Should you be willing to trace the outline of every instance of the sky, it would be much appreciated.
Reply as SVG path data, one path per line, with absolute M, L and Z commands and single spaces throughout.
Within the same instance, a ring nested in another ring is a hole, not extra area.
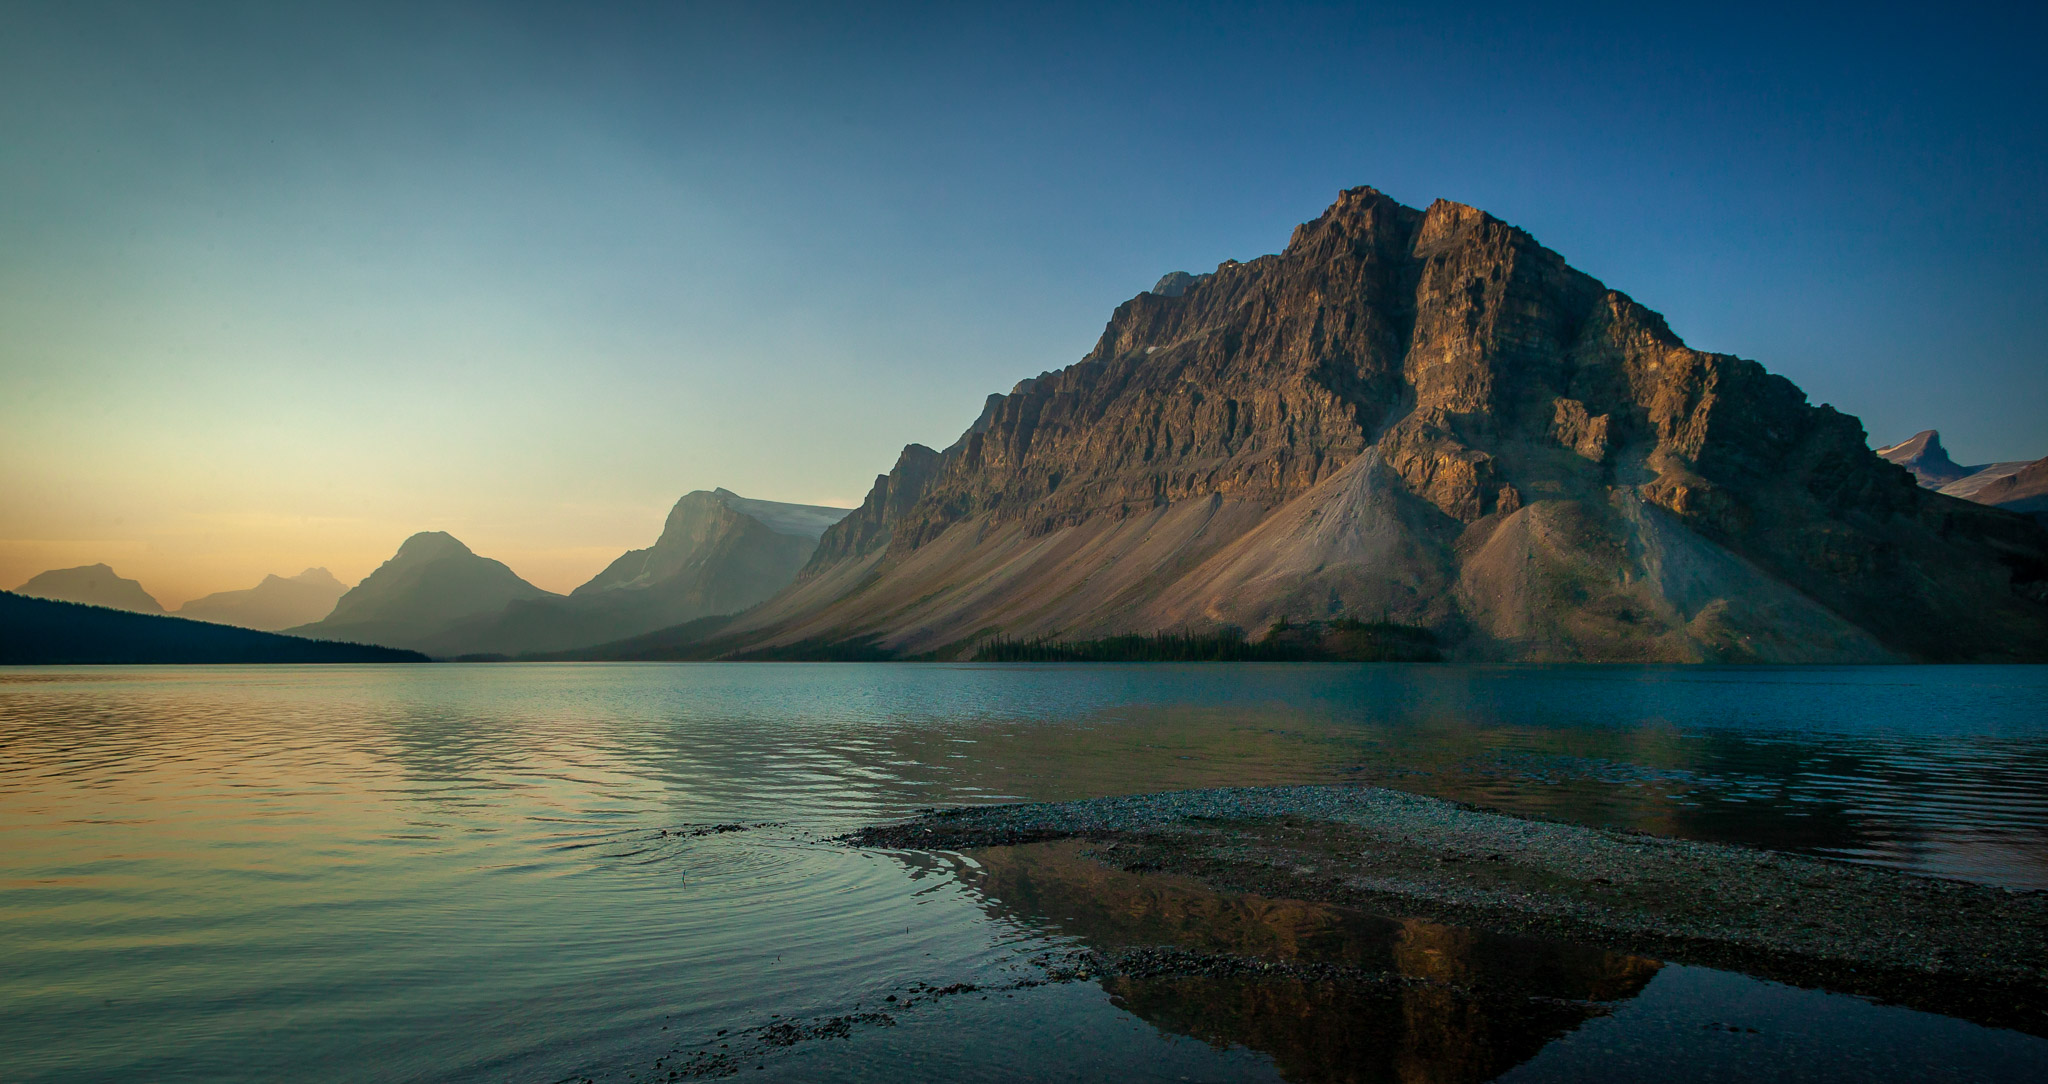
M 168 604 L 320 564 L 355 583 L 416 530 L 445 529 L 545 588 L 568 591 L 627 548 L 648 545 L 682 492 L 723 486 L 752 498 L 852 506 L 909 441 L 945 447 L 973 420 L 985 395 L 1083 356 L 1115 306 L 1165 274 L 1276 251 L 1343 188 L 1367 183 L 1417 207 L 1441 196 L 1487 209 L 1657 311 L 1694 347 L 1752 357 L 1863 421 L 1877 444 L 1933 427 L 1965 464 L 2048 455 L 2048 157 L 2048 16 L 2040 6 L 1425 5 L 520 4 L 0 3 L 0 587 L 50 568 L 105 561 Z

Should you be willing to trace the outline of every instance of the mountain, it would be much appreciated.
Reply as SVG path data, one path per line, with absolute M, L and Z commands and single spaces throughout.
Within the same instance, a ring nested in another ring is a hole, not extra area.
M 2015 473 L 2030 465 L 2027 461 L 2002 462 L 1970 466 L 1959 466 L 1952 461 L 1941 444 L 1937 430 L 1926 430 L 1901 443 L 1877 449 L 1878 455 L 1910 470 L 1921 485 L 1947 495 L 1988 504 L 2000 503 L 1981 500 L 1977 495 L 1986 485 Z
M 42 572 L 14 590 L 21 595 L 72 602 L 149 614 L 163 614 L 163 607 L 134 580 L 122 578 L 104 563 Z
M 1993 483 L 2022 471 L 2030 465 L 2030 461 L 2007 461 L 1989 464 L 1974 468 L 1964 468 L 1970 472 L 1956 480 L 1937 487 L 1937 491 L 1946 495 L 1985 504 L 1997 504 L 1998 502 L 1986 500 L 1981 496 L 1982 492 Z
M 354 588 L 343 594 L 325 619 L 285 630 L 295 635 L 348 640 L 416 650 L 461 622 L 499 612 L 515 601 L 560 598 L 525 581 L 500 562 L 479 556 L 446 532 L 420 532 L 405 540 L 395 555 Z
M 21 665 L 79 664 L 425 662 L 424 655 L 372 646 L 304 639 L 167 616 L 150 615 L 0 592 L 0 664 Z
M 1941 444 L 1938 431 L 1930 429 L 1918 433 L 1904 442 L 1877 449 L 1878 456 L 1908 469 L 1922 485 L 1936 489 L 1984 468 L 1980 467 L 1963 467 L 1955 464 Z
M 1474 208 L 1441 200 L 1422 212 L 1360 187 L 1296 230 L 1284 251 L 1146 292 L 1119 307 L 1087 357 L 990 398 L 980 418 L 944 453 L 913 445 L 855 512 L 826 532 L 795 585 L 700 640 L 698 655 L 758 657 L 823 651 L 966 658 L 991 637 L 1087 639 L 1164 630 L 1263 630 L 1286 621 L 1396 622 L 1430 629 L 1450 657 L 1467 659 L 1821 662 L 2048 658 L 2048 533 L 2024 517 L 1931 493 L 1869 449 L 1861 425 L 1751 361 L 1689 349 L 1657 314 L 1577 270 L 1525 233 Z
M 847 509 L 747 499 L 722 488 L 689 493 L 675 503 L 654 546 L 627 552 L 570 595 L 516 600 L 496 613 L 479 616 L 419 641 L 430 653 L 446 657 L 465 655 L 512 655 L 551 652 L 617 640 L 709 616 L 736 612 L 763 601 L 791 583 L 810 558 L 824 532 L 848 514 Z
M 2048 457 L 2022 465 L 2018 470 L 1989 481 L 1973 494 L 1972 499 L 1981 503 L 2028 515 L 2048 526 Z
M 247 628 L 273 631 L 318 621 L 331 612 L 349 588 L 324 568 L 311 568 L 294 577 L 286 578 L 270 574 L 252 589 L 218 592 L 187 602 L 178 609 L 177 616 Z

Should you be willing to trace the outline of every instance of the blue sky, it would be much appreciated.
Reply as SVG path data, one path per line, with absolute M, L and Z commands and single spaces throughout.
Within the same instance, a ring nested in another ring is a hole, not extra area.
M 984 395 L 1084 354 L 1114 306 L 1170 271 L 1274 252 L 1343 187 L 1368 183 L 1416 206 L 1444 196 L 1488 209 L 1664 315 L 1692 346 L 1756 358 L 1891 441 L 1934 426 L 1964 462 L 2048 455 L 2048 103 L 2038 7 L 1776 7 L 1668 14 L 1613 7 L 1173 5 L 1168 6 L 9 4 L 0 15 L 0 586 L 45 568 L 105 559 L 169 601 L 320 563 L 358 579 L 415 529 L 446 529 L 547 587 L 565 590 L 652 535 L 676 495 L 717 485 L 767 499 L 852 504 L 909 440 L 944 446 L 972 419 Z

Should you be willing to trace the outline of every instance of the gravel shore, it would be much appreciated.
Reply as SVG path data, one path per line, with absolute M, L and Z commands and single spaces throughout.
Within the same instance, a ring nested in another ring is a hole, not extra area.
M 956 851 L 1073 838 L 1098 841 L 1093 858 L 1126 870 L 1189 874 L 1219 889 L 1356 906 L 1385 914 L 1582 943 L 1865 996 L 2048 1036 L 2048 893 L 2017 892 L 1775 852 L 1528 819 L 1393 790 L 1358 785 L 1211 789 L 1066 802 L 949 810 L 853 833 L 847 842 L 875 848 Z

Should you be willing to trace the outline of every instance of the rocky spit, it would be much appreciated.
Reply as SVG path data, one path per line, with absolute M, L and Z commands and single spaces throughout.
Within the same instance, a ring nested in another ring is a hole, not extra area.
M 872 848 L 956 851 L 1076 838 L 1092 841 L 1092 858 L 1127 871 L 1185 874 L 1221 890 L 1332 903 L 1497 932 L 1574 942 L 1858 995 L 2048 1036 L 2048 893 L 2015 891 L 1783 853 L 1532 819 L 1367 785 L 1199 789 L 1068 802 L 951 809 L 855 832 L 845 842 Z

